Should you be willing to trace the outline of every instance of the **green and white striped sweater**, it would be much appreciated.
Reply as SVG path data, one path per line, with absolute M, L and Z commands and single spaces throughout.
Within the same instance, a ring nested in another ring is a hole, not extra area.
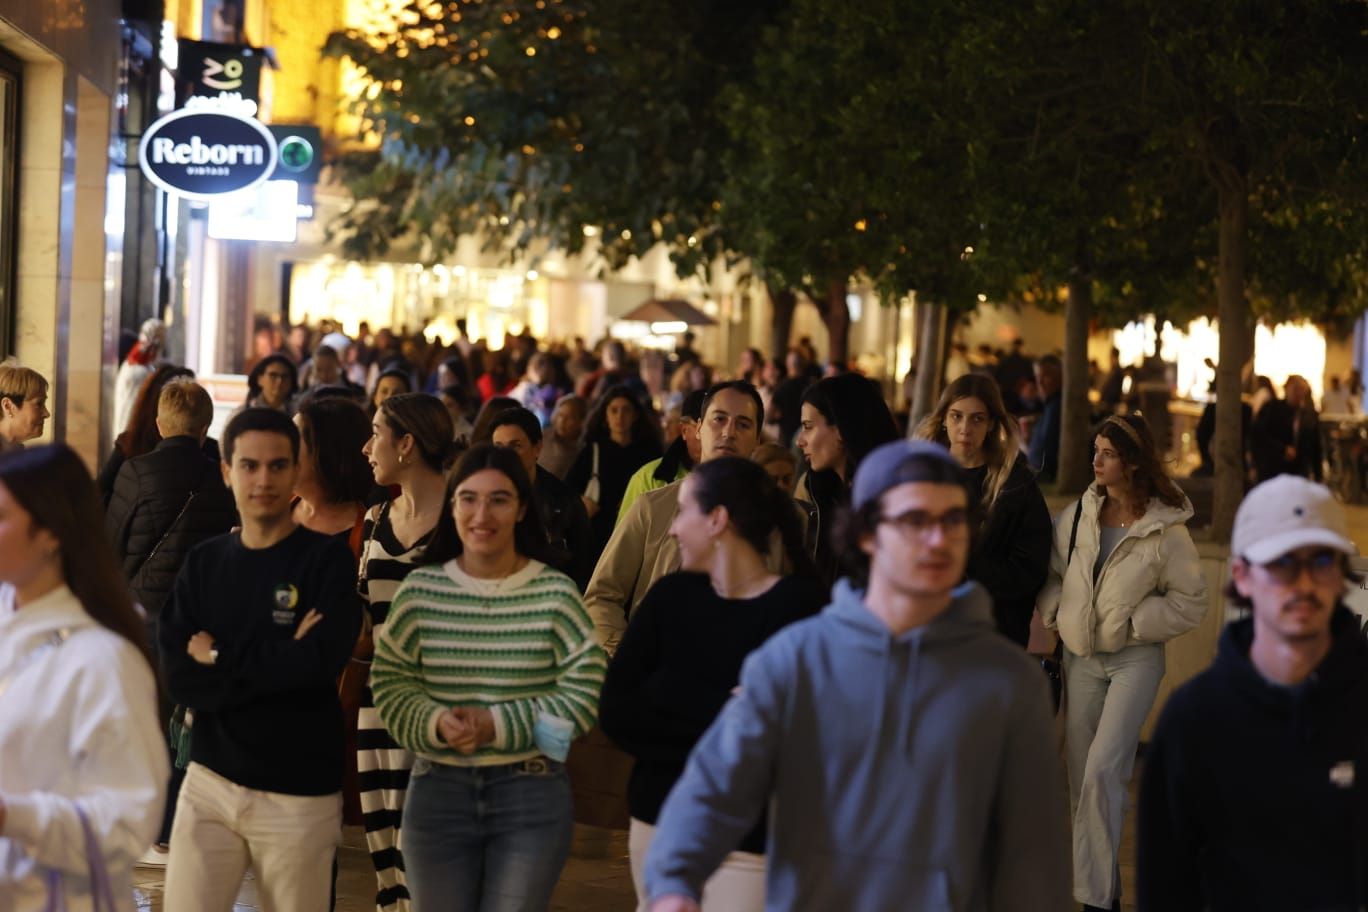
M 593 727 L 607 662 L 573 581 L 537 560 L 501 581 L 470 578 L 453 560 L 443 565 L 422 567 L 409 574 L 398 589 L 377 640 L 370 684 L 381 720 L 397 742 L 420 756 L 448 765 L 481 766 L 514 762 L 538 756 L 533 727 L 542 712 L 572 722 L 577 736 Z M 454 751 L 437 737 L 437 718 L 452 706 L 489 708 L 494 721 L 495 739 L 469 756 Z

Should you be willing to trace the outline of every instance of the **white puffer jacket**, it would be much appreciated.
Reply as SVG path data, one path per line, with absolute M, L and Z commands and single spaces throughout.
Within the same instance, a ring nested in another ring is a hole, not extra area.
M 1035 604 L 1046 627 L 1057 630 L 1068 650 L 1079 656 L 1115 652 L 1131 644 L 1164 642 L 1197 627 L 1208 609 L 1206 586 L 1196 549 L 1185 524 L 1194 515 L 1190 502 L 1177 509 L 1152 498 L 1144 516 L 1136 521 L 1106 560 L 1095 582 L 1092 571 L 1100 549 L 1099 511 L 1105 497 L 1094 484 L 1079 501 L 1064 508 L 1055 519 L 1050 575 Z M 1072 561 L 1067 557 L 1075 512 L 1082 503 Z

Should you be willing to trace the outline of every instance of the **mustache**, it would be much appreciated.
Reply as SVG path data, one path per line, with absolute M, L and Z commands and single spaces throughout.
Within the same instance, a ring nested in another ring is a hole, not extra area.
M 1329 607 L 1322 602 L 1322 600 L 1312 595 L 1300 595 L 1290 599 L 1283 603 L 1283 610 L 1287 611 L 1291 611 L 1303 606 L 1308 606 L 1312 608 L 1323 610 Z

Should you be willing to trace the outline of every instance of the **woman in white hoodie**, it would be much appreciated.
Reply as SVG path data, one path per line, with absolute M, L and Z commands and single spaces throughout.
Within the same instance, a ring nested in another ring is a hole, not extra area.
M 62 444 L 0 456 L 0 910 L 21 912 L 51 909 L 133 911 L 132 867 L 160 828 L 169 768 L 167 746 L 158 720 L 155 677 L 148 656 L 145 626 L 135 609 L 110 545 L 105 541 L 95 484 L 77 454 Z
M 1046 627 L 1056 629 L 1063 642 L 1067 692 L 1066 749 L 1073 816 L 1074 896 L 1087 909 L 1119 909 L 1118 851 L 1126 796 L 1141 728 L 1154 700 L 1165 669 L 1164 642 L 1197 626 L 1209 606 L 1198 554 L 1185 525 L 1194 512 L 1185 495 L 1166 474 L 1144 418 L 1112 416 L 1097 428 L 1094 447 L 1095 484 L 1056 517 L 1050 576 L 1036 603 Z

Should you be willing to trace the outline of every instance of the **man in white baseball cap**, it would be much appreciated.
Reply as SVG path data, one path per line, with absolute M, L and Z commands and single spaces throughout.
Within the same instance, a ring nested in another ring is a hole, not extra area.
M 1345 511 L 1327 488 L 1300 477 L 1281 475 L 1252 488 L 1237 512 L 1232 538 L 1228 597 L 1251 614 L 1225 629 L 1214 665 L 1171 695 L 1147 752 L 1138 815 L 1138 897 L 1140 910 L 1257 909 L 1358 909 L 1368 897 L 1368 647 L 1355 617 L 1343 603 L 1348 585 L 1360 582 L 1347 563 L 1358 550 L 1349 536 Z

